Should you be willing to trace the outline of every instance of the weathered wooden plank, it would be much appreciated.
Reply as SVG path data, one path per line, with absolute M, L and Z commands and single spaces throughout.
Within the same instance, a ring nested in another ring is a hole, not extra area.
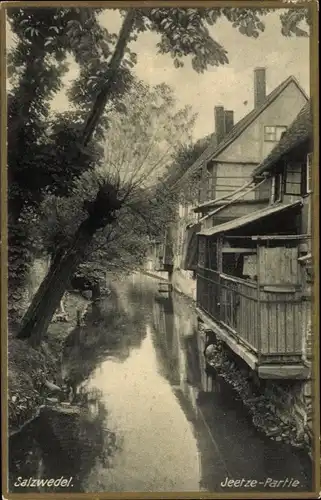
M 292 364 L 299 363 L 303 360 L 302 359 L 301 355 L 293 353 L 279 353 L 277 354 L 261 355 L 260 362 L 261 365 L 266 364 L 283 364 L 281 363 L 288 364 Z
M 297 380 L 309 378 L 310 374 L 309 368 L 302 364 L 292 365 L 287 365 L 283 364 L 279 365 L 275 364 L 269 365 L 258 366 L 258 374 L 260 378 L 265 379 L 299 379 Z
M 247 305 L 246 310 L 245 319 L 247 323 L 248 327 L 248 336 L 247 334 L 248 342 L 255 348 L 257 348 L 254 341 L 254 334 L 253 334 L 255 327 L 254 305 L 254 301 L 252 297 L 253 296 L 253 289 L 248 289 L 250 290 L 244 290 L 245 294 L 249 292 L 249 297 L 251 297 L 252 298 L 245 298 L 245 301 Z
M 249 341 L 249 332 L 250 328 L 249 323 L 250 316 L 247 316 L 246 313 L 248 313 L 248 308 L 247 301 L 245 297 L 241 295 L 239 295 L 239 303 L 237 311 L 237 314 L 236 329 L 239 333 L 241 337 L 247 339 L 245 340 Z M 240 289 L 243 289 L 242 285 Z
M 291 303 L 292 302 L 288 300 L 287 302 L 286 300 L 286 307 L 285 318 L 286 324 L 287 346 L 287 351 L 289 352 L 293 352 L 294 350 L 294 343 L 295 329 L 294 314 L 294 310 L 295 304 Z
M 268 344 L 268 353 L 277 353 L 279 348 L 278 343 L 278 338 L 279 332 L 278 332 L 277 309 L 277 304 L 272 302 L 274 298 L 274 294 L 268 293 L 267 292 L 266 296 L 269 306 L 269 324 L 270 326 Z
M 295 330 L 294 331 L 295 333 L 293 341 L 293 350 L 296 352 L 303 353 L 303 343 L 305 322 L 305 318 L 302 313 L 302 307 L 303 303 L 301 302 L 293 304 L 294 312 L 294 320 L 295 324 L 294 326 Z M 295 299 L 297 302 L 300 297 L 300 293 L 296 292 Z
M 266 294 L 262 293 L 260 296 L 261 300 L 260 304 L 261 328 L 261 337 L 260 341 L 261 347 L 261 354 L 269 354 L 269 341 L 270 329 L 269 310 L 270 306 L 268 302 L 264 301 L 266 298 Z
M 311 334 L 311 328 L 308 327 L 311 323 L 311 301 L 307 300 L 302 301 L 301 318 L 301 333 L 302 337 L 301 342 L 303 353 L 305 357 L 309 357 L 310 351 L 311 346 L 312 348 L 311 339 L 312 341 Z
M 256 348 L 258 349 L 260 344 L 260 322 L 259 324 L 260 319 L 259 308 L 259 304 L 257 298 L 257 290 L 253 290 L 252 294 L 255 294 L 255 300 L 253 301 L 254 305 L 254 320 L 253 337 L 253 341 Z
M 277 324 L 278 344 L 278 352 L 284 352 L 288 351 L 289 343 L 287 337 L 286 321 L 285 314 L 285 304 L 283 303 L 274 304 L 276 305 L 276 320 Z
M 248 338 L 251 345 L 256 348 L 257 347 L 255 344 L 254 338 L 255 322 L 255 311 L 254 307 L 255 303 L 253 299 L 251 298 L 252 299 L 247 299 L 248 303 L 248 307 L 250 316 L 249 327 Z
M 231 254 L 237 253 L 248 254 L 256 254 L 256 249 L 247 248 L 239 247 L 222 247 L 222 253 Z
M 285 257 L 286 263 L 290 264 L 289 265 L 290 277 L 290 282 L 294 284 L 298 284 L 299 282 L 300 276 L 300 272 L 298 258 L 298 248 L 296 247 L 294 248 L 290 248 L 286 249 Z
M 279 241 L 286 240 L 294 240 L 292 241 L 299 240 L 303 240 L 309 238 L 309 234 L 301 234 L 299 235 L 267 235 L 253 236 L 250 238 L 254 241 L 260 240 L 264 241 L 271 240 L 281 240 Z M 242 236 L 237 236 L 237 238 L 245 238 Z M 234 235 L 233 237 L 231 236 L 230 238 L 234 238 Z M 226 235 L 226 239 L 228 238 Z
M 247 341 L 249 337 L 249 319 L 251 319 L 247 316 L 248 312 L 248 305 L 246 299 L 243 295 L 239 295 L 238 297 L 239 303 L 238 311 L 237 324 L 237 331 L 239 331 L 241 337 L 246 339 Z M 244 292 L 244 284 L 240 285 L 240 293 Z
M 276 285 L 295 284 L 299 284 L 299 276 L 298 249 L 297 247 L 293 248 L 275 247 L 276 248 L 259 247 L 259 256 L 260 282 L 266 284 Z
M 249 281 L 245 279 L 239 278 L 225 274 L 226 273 L 222 273 L 221 272 L 220 277 L 225 280 L 225 284 L 233 283 L 242 284 L 242 283 L 246 285 L 247 289 L 252 288 L 256 289 L 257 288 L 257 284 L 254 282 Z
M 269 285 L 265 285 L 262 287 L 264 291 L 269 292 L 273 292 L 277 294 L 283 293 L 287 294 L 290 292 L 295 292 L 297 287 L 289 285 L 287 286 L 277 286 Z M 283 300 L 283 299 L 284 298 L 280 299 Z
M 252 346 L 253 344 L 253 338 L 252 340 L 253 334 L 253 313 L 252 300 L 248 298 L 245 298 L 247 314 L 247 317 L 245 317 L 246 324 L 247 326 L 246 331 L 247 329 L 247 340 Z

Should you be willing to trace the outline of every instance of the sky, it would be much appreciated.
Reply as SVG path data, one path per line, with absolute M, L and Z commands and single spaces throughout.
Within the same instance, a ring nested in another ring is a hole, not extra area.
M 264 18 L 265 30 L 257 39 L 244 36 L 227 21 L 223 19 L 210 28 L 214 38 L 228 51 L 229 64 L 219 67 L 210 67 L 204 74 L 198 74 L 191 68 L 190 60 L 186 57 L 184 68 L 175 69 L 170 56 L 157 54 L 156 42 L 160 39 L 156 33 L 147 32 L 139 35 L 139 39 L 130 46 L 138 55 L 138 62 L 133 70 L 137 78 L 151 85 L 165 82 L 174 89 L 179 106 L 192 105 L 193 109 L 198 115 L 193 135 L 195 140 L 214 132 L 214 106 L 221 105 L 234 111 L 234 121 L 236 122 L 253 109 L 253 72 L 255 67 L 266 67 L 267 94 L 290 75 L 295 76 L 307 94 L 309 94 L 309 75 L 310 71 L 309 50 L 309 39 L 298 37 L 284 37 L 281 33 L 279 16 L 282 10 L 270 14 Z M 101 16 L 101 21 L 104 26 L 115 32 L 119 30 L 121 19 L 118 11 L 106 9 Z M 53 105 L 54 109 L 66 109 L 68 103 L 63 89 L 54 100 Z M 71 60 L 69 72 L 65 79 L 66 85 L 78 74 L 77 66 Z M 8 31 L 7 40 L 8 49 L 12 41 L 12 36 Z

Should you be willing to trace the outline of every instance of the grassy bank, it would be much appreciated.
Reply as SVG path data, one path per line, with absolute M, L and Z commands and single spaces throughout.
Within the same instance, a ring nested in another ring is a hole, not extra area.
M 44 383 L 48 381 L 61 385 L 61 355 L 63 344 L 70 331 L 75 327 L 77 319 L 77 310 L 84 310 L 88 304 L 88 300 L 77 294 L 68 294 L 65 301 L 65 309 L 69 318 L 69 322 L 61 322 L 51 323 L 41 345 L 36 349 L 32 348 L 27 341 L 17 339 L 9 335 L 8 344 L 8 406 L 9 434 L 19 430 L 24 424 L 37 415 L 38 409 L 50 394 Z

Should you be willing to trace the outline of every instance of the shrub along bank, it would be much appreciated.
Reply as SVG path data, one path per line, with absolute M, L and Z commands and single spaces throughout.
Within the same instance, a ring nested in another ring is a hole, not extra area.
M 9 332 L 8 347 L 8 403 L 9 435 L 17 431 L 30 420 L 36 416 L 41 405 L 45 403 L 47 398 L 55 392 L 55 385 L 62 386 L 61 359 L 63 345 L 67 336 L 76 324 L 78 310 L 84 310 L 88 304 L 88 300 L 80 295 L 69 292 L 64 301 L 64 306 L 68 321 L 52 321 L 38 349 L 33 348 L 27 341 L 16 339 L 13 332 Z

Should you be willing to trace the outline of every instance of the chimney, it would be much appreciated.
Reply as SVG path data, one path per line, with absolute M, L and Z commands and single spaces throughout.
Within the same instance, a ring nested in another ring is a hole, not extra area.
M 233 127 L 234 125 L 234 112 L 229 110 L 226 110 L 225 113 L 225 133 L 228 134 Z
M 217 144 L 219 144 L 223 139 L 225 135 L 225 114 L 224 107 L 222 106 L 215 106 L 214 110 L 215 120 L 215 128 Z
M 266 98 L 266 69 L 264 68 L 256 68 L 254 71 L 254 107 L 257 108 L 261 106 L 264 102 Z

